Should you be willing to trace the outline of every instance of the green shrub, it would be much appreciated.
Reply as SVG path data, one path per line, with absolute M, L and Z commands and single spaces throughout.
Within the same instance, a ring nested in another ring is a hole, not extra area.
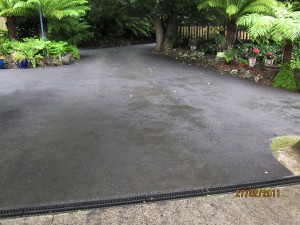
M 66 48 L 66 52 L 70 53 L 75 59 L 79 59 L 80 58 L 79 51 L 77 47 L 73 45 L 68 45 Z
M 7 31 L 5 30 L 0 30 L 0 56 L 4 56 L 10 54 L 12 49 L 11 43 L 8 38 Z
M 61 41 L 57 42 L 53 41 L 43 41 L 37 38 L 25 38 L 21 41 L 9 41 L 6 37 L 2 36 L 0 31 L 0 56 L 5 59 L 10 61 L 17 62 L 21 60 L 26 59 L 32 64 L 33 68 L 35 68 L 40 60 L 37 60 L 45 57 L 46 53 L 50 57 L 55 58 L 61 60 L 63 56 L 69 53 L 76 59 L 80 58 L 79 52 L 77 47 L 73 45 L 70 45 L 66 42 Z
M 219 54 L 218 57 L 224 58 L 227 64 L 229 63 L 237 60 L 237 52 L 233 49 L 229 49 L 223 54 Z
M 239 57 L 238 60 L 239 63 L 244 65 L 248 65 L 248 61 L 246 59 L 242 58 Z
M 220 34 L 216 34 L 218 35 L 215 35 L 214 40 L 216 44 L 217 48 L 218 53 L 219 52 L 224 50 L 222 49 L 225 49 L 226 45 L 227 44 L 225 35 Z
M 80 58 L 79 51 L 77 47 L 73 45 L 69 45 L 67 42 L 59 41 L 60 42 L 51 41 L 46 44 L 46 50 L 49 57 L 60 58 L 60 57 L 69 53 L 76 59 L 78 59 Z
M 46 48 L 47 54 L 49 57 L 57 58 L 62 56 L 62 55 L 66 54 L 66 48 L 68 44 L 67 42 L 59 41 L 60 42 L 51 41 L 46 44 Z
M 295 91 L 298 89 L 298 85 L 291 67 L 289 64 L 284 64 L 286 65 L 283 65 L 279 72 L 276 76 L 273 82 L 273 86 L 276 87 L 280 87 L 291 91 Z
M 34 69 L 35 68 L 37 64 L 37 59 L 41 58 L 45 58 L 42 56 L 43 52 L 42 50 L 46 47 L 45 46 L 46 43 L 41 40 L 34 38 L 24 38 L 22 43 L 17 41 L 11 43 L 13 50 L 19 52 L 18 55 L 22 55 L 31 62 L 31 63 Z
M 291 60 L 291 68 L 294 69 L 300 69 L 300 60 Z

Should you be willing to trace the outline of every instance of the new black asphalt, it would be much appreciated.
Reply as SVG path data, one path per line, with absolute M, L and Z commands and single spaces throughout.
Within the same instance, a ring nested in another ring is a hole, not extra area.
M 150 53 L 153 44 L 82 51 L 82 59 L 73 65 L 40 69 L 14 70 L 0 70 L 0 209 L 54 203 L 60 203 L 125 196 L 153 192 L 163 192 L 212 186 L 250 182 L 291 176 L 290 172 L 278 163 L 269 149 L 270 139 L 276 136 L 290 134 L 300 135 L 300 95 L 279 89 L 258 85 L 253 82 L 232 77 Z

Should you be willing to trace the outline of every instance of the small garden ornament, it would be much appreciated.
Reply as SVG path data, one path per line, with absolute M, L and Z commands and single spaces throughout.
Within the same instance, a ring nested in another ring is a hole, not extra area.
M 251 52 L 250 51 L 248 59 L 249 65 L 249 67 L 254 67 L 256 63 L 256 58 L 259 54 L 260 53 L 259 49 L 255 48 L 253 48 Z
M 276 54 L 272 52 L 266 52 L 265 66 L 269 67 L 273 66 L 274 61 L 276 57 Z

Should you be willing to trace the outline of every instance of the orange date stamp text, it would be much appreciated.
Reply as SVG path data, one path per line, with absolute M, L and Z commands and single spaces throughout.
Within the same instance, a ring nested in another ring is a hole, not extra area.
M 251 189 L 247 190 L 236 190 L 235 193 L 235 197 L 242 197 L 240 198 L 247 197 L 259 197 L 272 198 L 276 198 L 280 197 L 280 189 Z

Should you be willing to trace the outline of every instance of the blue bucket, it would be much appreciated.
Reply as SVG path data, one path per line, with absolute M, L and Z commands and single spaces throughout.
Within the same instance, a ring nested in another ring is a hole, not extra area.
M 0 69 L 4 69 L 4 60 L 2 59 L 0 59 Z
M 27 68 L 28 66 L 28 61 L 29 60 L 26 59 L 22 60 L 18 62 L 17 63 L 18 68 L 23 69 Z

